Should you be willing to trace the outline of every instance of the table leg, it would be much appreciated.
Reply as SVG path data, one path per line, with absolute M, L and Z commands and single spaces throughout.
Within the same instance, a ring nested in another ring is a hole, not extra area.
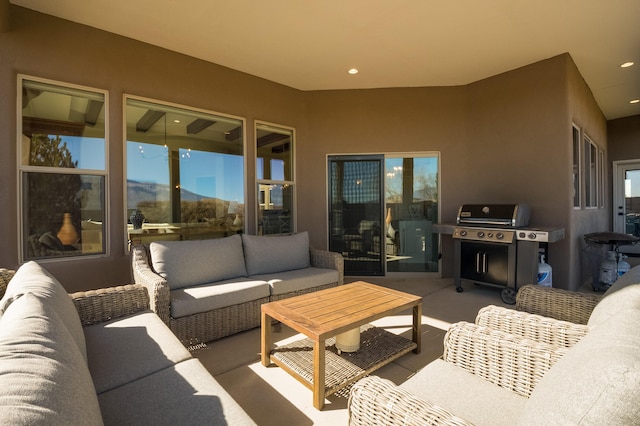
M 263 312 L 261 314 L 261 361 L 264 366 L 269 366 L 271 362 L 270 359 L 270 353 L 272 348 L 271 335 L 271 317 Z
M 313 386 L 313 403 L 315 408 L 319 410 L 323 408 L 325 396 L 325 340 L 321 340 L 314 342 L 314 363 Z
M 413 307 L 413 327 L 412 334 L 413 342 L 417 343 L 417 348 L 413 352 L 418 355 L 421 351 L 421 334 L 422 336 L 421 328 L 422 304 L 420 303 Z

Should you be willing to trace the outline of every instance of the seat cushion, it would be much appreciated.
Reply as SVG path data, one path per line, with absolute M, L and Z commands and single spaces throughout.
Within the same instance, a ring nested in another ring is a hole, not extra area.
M 85 327 L 89 368 L 95 384 L 96 392 L 99 394 L 127 383 L 169 367 L 175 363 L 191 358 L 190 354 L 158 316 L 149 311 Z
M 191 359 L 100 395 L 99 399 L 106 425 L 124 426 L 129 425 L 171 425 L 251 425 L 255 424 L 244 411 L 202 365 L 199 360 Z
M 160 275 L 166 279 L 170 288 L 174 289 L 214 282 L 237 277 L 247 277 L 247 271 L 245 267 L 242 240 L 238 234 L 229 237 L 216 239 L 183 241 L 172 241 L 152 242 L 149 247 L 152 267 Z
M 213 310 L 269 297 L 270 293 L 270 288 L 268 283 L 262 280 L 243 278 L 232 279 L 210 284 L 189 287 L 171 291 L 171 317 L 177 318 Z
M 284 236 L 259 236 L 243 234 L 242 239 L 245 257 L 247 272 L 249 276 L 306 268 L 310 265 L 309 248 L 309 237 L 307 231 L 296 234 Z
M 522 412 L 527 401 L 525 397 L 493 384 L 461 368 L 437 358 L 408 380 L 400 385 L 400 387 L 436 405 L 444 408 L 456 416 L 463 418 L 476 425 L 514 425 Z
M 27 293 L 13 300 L 0 320 L 0 423 L 8 425 L 33 425 L 42 424 L 71 425 L 75 424 L 92 425 L 102 425 L 102 418 L 94 386 L 84 357 L 55 307 L 49 300 Z
M 8 285 L 5 295 L 0 303 L 0 312 L 15 298 L 26 293 L 30 293 L 43 300 L 48 306 L 52 307 L 64 323 L 84 358 L 86 361 L 86 345 L 83 331 L 79 316 L 74 304 L 69 295 L 62 285 L 52 275 L 36 262 L 31 261 L 24 264 L 17 270 L 15 275 Z
M 637 424 L 640 417 L 640 339 L 640 310 L 626 307 L 589 331 L 576 345 L 549 370 L 535 388 L 519 422 L 525 425 L 577 424 L 592 425 L 626 425 Z
M 267 281 L 271 288 L 271 295 L 279 295 L 311 288 L 324 285 L 338 283 L 339 275 L 336 270 L 330 269 L 311 267 L 307 268 L 252 276 L 252 279 Z

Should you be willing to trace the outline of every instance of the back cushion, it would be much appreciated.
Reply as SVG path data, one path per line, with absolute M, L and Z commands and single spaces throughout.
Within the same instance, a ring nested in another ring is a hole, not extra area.
M 175 289 L 214 282 L 237 277 L 247 276 L 244 260 L 241 237 L 237 234 L 229 237 L 218 239 L 183 241 L 175 241 L 153 242 L 149 245 L 152 265 L 155 271 L 165 279 L 171 289 Z
M 640 283 L 636 283 L 622 286 L 609 294 L 608 290 L 603 297 L 594 308 L 587 323 L 588 327 L 595 327 L 602 323 L 612 316 L 618 313 L 621 309 L 632 308 L 640 310 Z M 623 280 L 624 276 L 619 279 Z
M 533 425 L 571 424 L 598 425 L 626 425 L 637 424 L 640 417 L 640 317 L 640 310 L 628 308 L 618 312 L 590 331 L 562 358 L 548 371 L 533 391 L 520 420 L 520 424 Z
M 59 316 L 49 300 L 27 293 L 13 300 L 0 320 L 0 423 L 10 425 L 27 425 L 46 424 L 69 425 L 77 424 L 90 425 L 102 425 L 102 418 L 94 386 L 86 362 L 65 325 L 65 321 Z
M 305 231 L 297 234 L 284 236 L 258 236 L 243 234 L 242 238 L 245 255 L 246 265 L 249 276 L 306 268 L 310 266 L 309 247 L 309 241 L 308 232 Z
M 5 310 L 11 300 L 27 293 L 33 294 L 39 298 L 46 299 L 45 303 L 53 309 L 60 317 L 64 323 L 84 357 L 86 360 L 86 344 L 84 334 L 78 313 L 69 295 L 62 285 L 47 271 L 36 262 L 31 261 L 22 265 L 8 284 L 5 296 L 0 304 L 0 311 Z

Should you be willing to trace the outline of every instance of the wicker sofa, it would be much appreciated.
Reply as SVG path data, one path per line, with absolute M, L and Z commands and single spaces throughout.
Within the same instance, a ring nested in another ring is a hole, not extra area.
M 361 380 L 352 387 L 349 403 L 349 421 L 351 425 L 468 424 L 506 425 L 593 424 L 637 424 L 640 418 L 640 334 L 640 268 L 636 267 L 620 279 L 603 295 L 597 295 L 598 302 L 587 307 L 587 325 L 496 307 L 488 307 L 480 311 L 475 323 L 458 323 L 451 326 L 445 337 L 443 357 L 431 363 L 399 386 L 388 380 L 373 376 Z M 539 292 L 552 302 L 554 294 L 561 298 L 572 297 L 569 291 L 529 288 L 530 292 Z M 578 299 L 592 299 L 583 294 L 574 295 Z
M 52 275 L 35 262 L 28 262 L 19 268 L 9 283 L 0 302 L 0 425 L 164 425 L 189 424 L 255 424 L 236 402 L 189 352 L 158 317 L 149 310 L 149 298 L 145 288 L 136 284 L 77 293 L 70 296 Z M 13 275 L 12 271 L 1 270 L 0 281 L 5 282 Z M 0 296 L 5 286 L 0 283 Z
M 148 245 L 133 245 L 132 250 L 132 269 L 135 283 L 145 286 L 149 291 L 152 309 L 158 314 L 186 346 L 215 340 L 239 332 L 260 326 L 260 306 L 264 303 L 343 284 L 343 259 L 340 254 L 311 248 L 307 231 L 296 234 L 284 236 L 257 236 L 245 234 L 210 240 L 153 242 Z

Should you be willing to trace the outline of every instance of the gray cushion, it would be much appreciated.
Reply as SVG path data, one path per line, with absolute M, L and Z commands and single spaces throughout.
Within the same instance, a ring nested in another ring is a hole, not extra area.
M 491 383 L 461 368 L 440 359 L 437 359 L 429 364 L 406 382 L 401 384 L 400 387 L 434 404 L 444 408 L 453 414 L 479 425 L 514 425 L 527 402 L 526 398 Z
M 620 311 L 589 331 L 578 343 L 547 372 L 534 390 L 520 420 L 525 425 L 577 424 L 592 425 L 625 425 L 638 424 L 640 417 L 640 316 L 640 310 L 628 308 Z
M 270 288 L 268 283 L 260 280 L 244 278 L 238 278 L 207 285 L 195 286 L 171 291 L 171 317 L 177 318 L 252 301 L 264 298 L 268 298 L 270 294 Z
M 203 240 L 152 242 L 149 247 L 153 269 L 166 280 L 171 289 L 175 289 L 238 277 L 247 276 L 242 248 L 242 241 L 240 235 L 234 235 L 226 238 Z
M 594 308 L 588 320 L 587 325 L 591 328 L 595 327 L 604 322 L 612 316 L 617 314 L 621 309 L 632 308 L 640 310 L 640 284 L 636 282 L 635 284 L 622 286 L 611 293 L 607 293 Z
M 83 356 L 63 321 L 49 301 L 28 293 L 14 300 L 0 320 L 0 423 L 8 425 L 34 425 L 38 424 L 75 425 L 102 425 L 102 419 L 93 383 Z
M 151 312 L 145 312 L 86 327 L 87 352 L 89 357 L 89 368 L 95 384 L 96 392 L 101 393 L 169 367 L 177 362 L 191 358 L 190 354 L 158 316 Z
M 86 361 L 86 347 L 84 335 L 82 327 L 78 313 L 69 295 L 62 285 L 47 271 L 36 262 L 31 261 L 22 265 L 16 272 L 14 278 L 10 281 L 6 291 L 5 298 L 9 299 L 27 293 L 31 293 L 40 298 L 46 299 L 45 303 L 53 308 L 63 321 L 66 327 L 69 331 L 81 353 Z
M 211 376 L 198 360 L 192 359 L 100 395 L 99 399 L 104 415 L 105 424 L 121 426 L 132 425 L 171 425 L 251 425 L 255 424 L 251 419 L 216 380 Z
M 247 272 L 250 276 L 275 272 L 305 268 L 310 265 L 309 250 L 309 241 L 308 232 L 305 231 L 294 235 L 282 236 L 258 236 L 243 234 L 242 239 L 244 249 Z
M 259 280 L 267 280 L 271 288 L 271 295 L 278 295 L 298 291 L 329 284 L 338 284 L 339 275 L 336 270 L 330 269 L 311 267 L 307 268 L 281 272 L 276 272 L 268 274 L 253 276 L 251 278 Z

